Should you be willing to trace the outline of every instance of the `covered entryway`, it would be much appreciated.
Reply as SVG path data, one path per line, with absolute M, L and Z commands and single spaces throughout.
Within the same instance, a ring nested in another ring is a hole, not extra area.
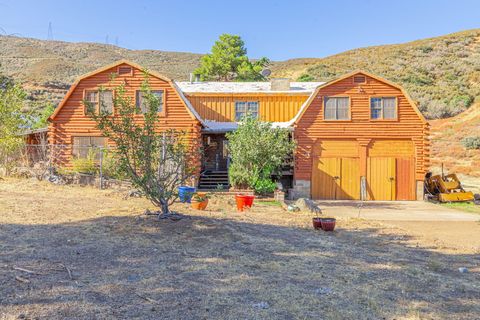
M 312 168 L 311 191 L 313 199 L 335 199 L 339 200 L 360 199 L 360 171 L 359 167 L 360 163 L 358 156 L 358 143 L 354 140 L 325 140 L 319 142 L 315 147 L 314 153 L 315 155 Z
M 412 141 L 408 140 L 373 140 L 368 148 L 367 169 L 367 196 L 369 200 L 416 200 L 415 189 L 415 169 L 414 146 Z

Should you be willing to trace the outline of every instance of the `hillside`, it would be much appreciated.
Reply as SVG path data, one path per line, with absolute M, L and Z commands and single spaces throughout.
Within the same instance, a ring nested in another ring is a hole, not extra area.
M 148 68 L 162 73 L 171 78 L 181 80 L 187 80 L 190 72 L 198 66 L 201 55 L 191 53 L 156 51 L 158 50 L 130 50 L 111 45 L 92 43 L 73 43 L 58 41 L 49 41 L 27 38 L 22 38 L 7 36 L 0 36 L 0 73 L 11 77 L 16 81 L 21 82 L 30 95 L 29 107 L 36 109 L 42 109 L 46 102 L 58 103 L 68 89 L 70 85 L 78 76 L 115 61 L 123 58 L 134 61 Z
M 388 45 L 356 49 L 325 58 L 296 59 L 271 63 L 272 77 L 286 76 L 295 79 L 304 74 L 309 74 L 317 81 L 327 81 L 340 75 L 355 69 L 364 69 L 403 85 L 419 104 L 422 111 L 428 118 L 442 118 L 458 114 L 467 108 L 480 93 L 480 28 L 444 36 L 395 45 Z M 200 54 L 146 50 L 130 50 L 110 45 L 94 43 L 74 43 L 5 36 L 0 36 L 0 72 L 22 83 L 30 95 L 29 107 L 39 111 L 48 101 L 57 104 L 73 81 L 80 75 L 122 58 L 129 59 L 174 79 L 186 81 L 189 73 L 199 65 Z
M 472 150 L 468 150 L 462 145 L 461 140 L 465 137 L 480 135 L 480 103 L 476 103 L 466 111 L 454 117 L 450 118 L 442 119 L 431 121 L 432 159 L 432 167 L 439 169 L 443 163 L 446 170 L 453 172 L 475 176 L 480 180 L 480 149 Z
M 275 75 L 296 78 L 303 74 L 309 74 L 316 80 L 327 81 L 347 72 L 357 69 L 363 69 L 403 85 L 412 96 L 414 100 L 418 101 L 422 112 L 429 118 L 441 118 L 451 116 L 459 113 L 466 109 L 480 93 L 480 29 L 474 29 L 444 36 L 395 45 L 387 45 L 355 49 L 321 59 L 295 59 L 277 63 L 272 66 L 272 70 Z

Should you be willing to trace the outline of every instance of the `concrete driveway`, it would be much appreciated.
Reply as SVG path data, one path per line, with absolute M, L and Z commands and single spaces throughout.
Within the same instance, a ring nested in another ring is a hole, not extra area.
M 365 202 L 359 201 L 338 200 L 336 201 L 318 200 L 317 203 L 326 215 L 340 218 L 343 217 L 360 218 L 372 220 L 387 221 L 480 221 L 480 215 L 460 211 L 448 208 L 435 204 L 423 201 L 369 201 Z

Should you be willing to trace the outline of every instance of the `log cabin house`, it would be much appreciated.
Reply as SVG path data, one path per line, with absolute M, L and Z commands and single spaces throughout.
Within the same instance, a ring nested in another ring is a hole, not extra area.
M 154 72 L 147 72 L 152 91 L 162 97 L 159 129 L 175 128 L 188 132 L 191 142 L 201 144 L 203 152 L 199 167 L 198 188 L 213 189 L 219 185 L 228 187 L 228 158 L 226 133 L 236 129 L 239 118 L 248 113 L 272 124 L 290 130 L 297 144 L 291 167 L 285 166 L 281 181 L 285 189 L 289 189 L 294 197 L 310 197 L 315 199 L 415 200 L 423 198 L 423 180 L 429 160 L 428 124 L 413 101 L 401 87 L 387 80 L 363 71 L 356 71 L 329 82 L 291 82 L 287 79 L 273 79 L 269 82 L 176 82 Z M 105 91 L 99 92 L 99 88 L 113 88 L 124 83 L 128 95 L 137 103 L 141 103 L 140 87 L 145 75 L 141 66 L 123 60 L 80 77 L 72 86 L 50 119 L 49 132 L 49 143 L 65 145 L 62 165 L 68 166 L 71 158 L 81 156 L 80 147 L 91 146 L 107 146 L 108 142 L 95 127 L 95 123 L 85 114 L 83 101 L 87 100 L 97 104 L 101 101 L 108 106 L 114 92 Z

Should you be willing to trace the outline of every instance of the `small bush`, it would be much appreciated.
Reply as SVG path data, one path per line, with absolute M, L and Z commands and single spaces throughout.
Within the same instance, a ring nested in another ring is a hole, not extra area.
M 298 76 L 297 81 L 302 82 L 308 82 L 315 81 L 315 78 L 311 75 L 307 73 L 302 74 L 299 78 Z
M 473 136 L 469 137 L 466 137 L 463 139 L 461 141 L 463 145 L 466 149 L 480 149 L 480 136 Z
M 92 174 L 96 174 L 98 171 L 98 167 L 96 163 L 95 157 L 95 153 L 96 154 L 94 150 L 90 149 L 88 152 L 87 157 L 83 158 L 74 158 L 72 161 L 72 171 L 79 173 Z
M 119 163 L 114 154 L 110 152 L 106 151 L 103 153 L 102 166 L 102 174 L 106 177 L 114 179 L 121 180 L 126 179 L 126 177 L 125 173 L 120 170 Z
M 276 187 L 276 183 L 270 179 L 268 178 L 263 178 L 258 180 L 257 180 L 254 185 L 254 189 L 256 193 L 263 195 L 267 194 L 272 193 L 275 191 Z
M 248 188 L 250 184 L 251 174 L 244 167 L 237 165 L 234 163 L 232 163 L 229 168 L 229 176 L 230 184 L 236 188 L 243 189 L 244 189 Z

